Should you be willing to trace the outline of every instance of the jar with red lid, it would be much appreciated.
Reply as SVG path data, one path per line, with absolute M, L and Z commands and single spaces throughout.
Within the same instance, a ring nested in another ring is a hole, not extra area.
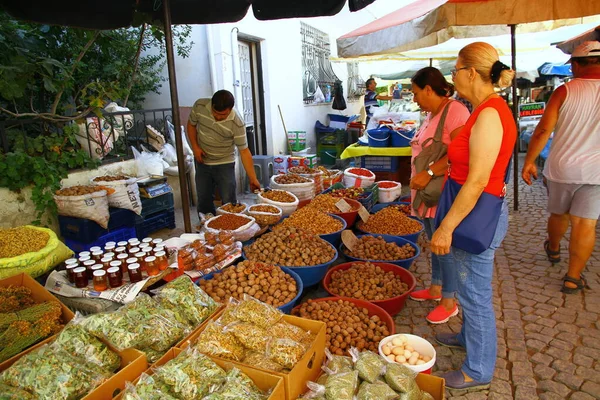
M 86 288 L 88 285 L 88 280 L 86 267 L 78 267 L 74 269 L 73 274 L 76 288 Z
M 108 280 L 109 284 L 111 288 L 115 288 L 121 286 L 123 283 L 122 278 L 123 280 L 123 275 L 121 269 L 117 267 L 112 267 L 107 270 Z
M 100 269 L 96 271 L 94 271 L 93 280 L 93 287 L 95 291 L 104 291 L 108 289 L 108 282 L 106 270 Z
M 155 253 L 156 261 L 158 265 L 160 271 L 164 271 L 168 266 L 168 259 L 165 252 L 163 251 Z
M 139 252 L 134 255 L 138 260 L 139 265 L 140 263 L 140 267 L 141 271 L 146 271 L 145 258 L 148 256 L 147 253 L 143 252 Z
M 82 265 L 86 268 L 87 274 L 88 279 L 92 279 L 93 276 L 91 268 L 92 266 L 97 264 L 98 263 L 94 260 L 86 260 L 88 261 L 84 261 Z
M 146 268 L 146 271 L 149 276 L 154 276 L 159 274 L 160 272 L 159 266 L 156 260 L 156 256 L 149 256 L 144 259 Z
M 68 279 L 70 283 L 74 284 L 75 283 L 74 270 L 75 269 L 79 267 L 79 265 L 77 264 L 70 264 L 66 265 L 66 274 Z
M 142 279 L 142 274 L 139 263 L 128 264 L 128 272 L 129 278 L 131 283 L 135 283 L 141 281 Z

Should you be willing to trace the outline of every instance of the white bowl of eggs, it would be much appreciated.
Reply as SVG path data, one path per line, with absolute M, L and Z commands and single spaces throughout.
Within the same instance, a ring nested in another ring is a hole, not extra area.
M 431 370 L 436 360 L 436 352 L 433 346 L 426 340 L 418 336 L 410 334 L 395 334 L 382 339 L 379 344 L 379 354 L 390 362 L 394 362 L 401 364 L 418 373 L 431 373 Z

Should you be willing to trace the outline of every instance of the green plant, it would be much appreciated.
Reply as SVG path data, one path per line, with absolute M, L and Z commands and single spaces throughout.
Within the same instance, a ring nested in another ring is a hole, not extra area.
M 26 187 L 31 187 L 32 191 L 31 198 L 36 207 L 36 219 L 33 223 L 40 226 L 44 214 L 48 211 L 50 216 L 55 216 L 57 212 L 56 205 L 53 198 L 53 193 L 60 188 L 61 180 L 67 177 L 70 170 L 78 168 L 98 168 L 99 161 L 91 159 L 88 153 L 80 148 L 74 135 L 80 130 L 75 124 L 64 125 L 62 131 L 52 132 L 45 131 L 40 133 L 35 137 L 25 137 L 26 133 L 15 130 L 9 130 L 10 137 L 14 138 L 11 144 L 14 150 L 5 154 L 0 154 L 0 187 L 5 187 L 18 193 Z

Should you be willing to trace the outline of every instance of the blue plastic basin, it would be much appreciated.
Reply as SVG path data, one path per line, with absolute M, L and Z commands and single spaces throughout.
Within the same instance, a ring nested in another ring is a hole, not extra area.
M 337 215 L 333 214 L 327 214 L 343 223 L 343 225 L 341 229 L 335 232 L 328 234 L 323 234 L 318 236 L 326 241 L 330 243 L 335 247 L 339 245 L 341 240 L 341 232 L 347 228 L 347 224 L 345 220 L 341 217 Z M 284 220 L 290 216 L 284 216 L 278 224 Z M 273 231 L 273 229 L 277 224 L 269 227 L 270 231 Z M 251 242 L 243 242 L 248 244 Z
M 395 243 L 399 246 L 403 246 L 406 244 L 410 244 L 415 250 L 415 256 L 411 258 L 402 260 L 375 260 L 363 259 L 350 256 L 344 251 L 344 246 L 340 244 L 340 253 L 343 254 L 346 259 L 354 261 L 359 261 L 380 262 L 392 264 L 396 265 L 408 270 L 416 259 L 420 254 L 420 250 L 419 246 L 415 243 L 405 239 L 401 237 L 395 236 L 375 234 L 366 234 L 362 235 L 357 235 L 358 239 L 364 236 L 382 237 L 386 242 Z

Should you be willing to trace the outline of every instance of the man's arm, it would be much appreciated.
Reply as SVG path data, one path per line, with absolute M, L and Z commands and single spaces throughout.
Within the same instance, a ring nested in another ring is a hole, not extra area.
M 388 101 L 393 99 L 393 96 L 380 94 L 375 96 L 377 100 Z
M 260 190 L 260 183 L 257 179 L 254 167 L 253 161 L 252 154 L 249 149 L 250 148 L 246 148 L 240 151 L 240 157 L 244 168 L 249 179 L 251 191 Z
M 536 127 L 528 147 L 522 172 L 522 178 L 528 185 L 532 184 L 531 176 L 537 179 L 537 168 L 535 164 L 536 159 L 544 148 L 556 125 L 559 115 L 559 111 L 566 98 L 567 90 L 565 86 L 561 86 L 555 91 L 550 98 L 543 115 L 540 121 Z
M 200 147 L 198 143 L 197 136 L 197 130 L 195 125 L 188 121 L 187 126 L 187 132 L 188 142 L 189 142 L 195 157 L 198 162 L 203 163 L 203 158 L 204 152 Z

